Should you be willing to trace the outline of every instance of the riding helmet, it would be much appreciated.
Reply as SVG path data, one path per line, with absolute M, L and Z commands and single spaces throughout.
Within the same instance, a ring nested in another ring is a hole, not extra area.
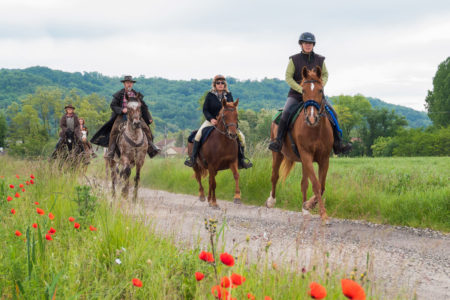
M 306 42 L 313 43 L 314 46 L 316 42 L 315 36 L 311 33 L 309 32 L 305 32 L 301 34 L 299 38 L 299 44 L 301 44 L 301 42 Z

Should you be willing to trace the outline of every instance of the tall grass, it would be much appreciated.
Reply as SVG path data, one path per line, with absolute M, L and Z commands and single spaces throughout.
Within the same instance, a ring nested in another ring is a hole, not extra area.
M 0 293 L 3 299 L 211 299 L 211 286 L 217 284 L 207 265 L 198 259 L 198 252 L 207 245 L 194 245 L 193 249 L 179 249 L 170 237 L 163 237 L 155 233 L 144 215 L 126 215 L 115 204 L 111 207 L 101 189 L 94 186 L 88 186 L 79 174 L 51 166 L 44 162 L 15 161 L 4 156 L 0 161 L 0 196 Z M 292 268 L 275 267 L 265 255 L 261 261 L 251 263 L 246 258 L 246 250 L 234 254 L 232 249 L 227 250 L 240 258 L 232 270 L 244 275 L 247 279 L 243 286 L 233 290 L 233 296 L 243 300 L 250 291 L 260 300 L 266 295 L 278 299 L 306 299 L 309 283 L 314 280 L 324 285 L 329 293 L 327 299 L 343 299 L 339 279 L 346 275 L 337 269 L 331 273 L 323 268 L 312 267 L 300 272 L 301 266 Z M 14 193 L 9 184 L 17 185 L 27 180 L 30 173 L 36 175 L 35 184 L 26 186 L 26 192 L 20 192 L 20 197 L 8 202 L 5 197 Z M 367 281 L 362 281 L 367 293 L 374 299 L 378 298 Z M 197 283 L 193 273 L 197 271 L 205 272 L 207 278 Z M 44 237 L 51 226 L 57 231 L 49 242 Z M 144 283 L 142 288 L 133 287 L 131 278 L 138 278 Z M 82 226 L 77 230 L 68 219 L 71 215 Z M 218 273 L 225 275 L 230 273 L 231 269 L 221 265 Z M 36 210 L 37 206 L 45 211 L 45 215 L 37 215 Z M 24 235 L 15 237 L 15 230 L 21 231 Z M 48 216 L 50 212 L 56 217 L 51 221 Z M 96 231 L 89 230 L 89 225 L 96 226 Z M 32 223 L 38 223 L 38 228 L 31 227 Z M 10 213 L 11 208 L 16 210 L 15 214 Z M 157 163 L 171 164 L 162 160 Z
M 339 218 L 362 219 L 378 223 L 426 228 L 450 232 L 450 157 L 420 157 L 416 158 L 398 157 L 388 158 L 331 158 L 325 193 L 327 211 L 330 216 Z M 149 160 L 144 169 L 142 180 L 144 186 L 179 193 L 198 194 L 198 186 L 191 169 L 183 166 L 183 158 Z M 266 155 L 257 155 L 252 159 L 254 166 L 250 169 L 240 171 L 240 187 L 244 204 L 264 205 L 271 189 L 271 158 Z M 292 210 L 300 210 L 302 199 L 300 187 L 301 167 L 298 163 L 285 182 L 278 182 L 276 207 Z M 216 194 L 220 199 L 233 200 L 234 182 L 231 172 L 227 170 L 218 173 Z M 313 194 L 309 186 L 308 197 Z M 207 189 L 208 182 L 205 178 L 204 183 Z

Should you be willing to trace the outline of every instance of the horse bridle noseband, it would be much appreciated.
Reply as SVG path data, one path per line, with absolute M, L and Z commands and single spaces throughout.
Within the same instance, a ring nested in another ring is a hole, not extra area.
M 215 129 L 219 132 L 227 137 L 232 140 L 236 140 L 237 138 L 237 134 L 233 135 L 229 133 L 228 128 L 233 126 L 237 128 L 235 129 L 238 129 L 238 124 L 236 123 L 228 123 L 228 125 L 225 121 L 225 118 L 224 111 L 236 111 L 236 108 L 232 108 L 224 107 L 220 116 L 223 124 L 225 128 L 225 131 L 220 130 L 217 126 L 214 126 Z
M 323 102 L 320 104 L 316 101 L 312 99 L 308 99 L 310 100 L 305 101 L 303 111 L 304 109 L 305 118 L 305 122 L 310 126 L 316 126 L 319 122 L 321 118 L 321 117 L 325 116 L 325 101 L 321 101 Z M 317 109 L 319 113 L 316 118 L 315 122 L 312 125 L 307 117 L 307 109 L 309 106 L 313 106 Z M 308 80 L 303 82 L 303 84 L 308 83 L 321 83 L 317 80 Z M 324 100 L 324 97 L 322 89 L 321 91 L 323 99 L 321 100 Z

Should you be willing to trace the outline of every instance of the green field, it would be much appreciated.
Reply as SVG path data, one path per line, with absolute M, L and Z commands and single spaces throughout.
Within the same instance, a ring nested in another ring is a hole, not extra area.
M 152 220 L 145 219 L 143 215 L 128 216 L 115 204 L 111 207 L 101 189 L 96 186 L 87 186 L 84 176 L 52 166 L 43 161 L 16 161 L 9 157 L 0 157 L 0 293 L 3 299 L 212 299 L 211 287 L 217 283 L 212 268 L 198 258 L 199 253 L 206 245 L 198 245 L 188 249 L 178 248 L 170 237 L 157 235 L 148 223 Z M 336 269 L 326 271 L 326 254 L 313 261 L 311 266 L 274 266 L 265 254 L 256 262 L 246 261 L 246 250 L 238 252 L 224 245 L 219 253 L 225 250 L 237 258 L 236 263 L 232 268 L 217 262 L 219 279 L 223 276 L 235 272 L 246 277 L 244 284 L 232 290 L 232 296 L 238 299 L 247 299 L 247 293 L 251 292 L 258 300 L 270 295 L 274 299 L 306 299 L 310 283 L 315 280 L 327 288 L 327 299 L 345 299 L 341 292 L 340 278 L 353 276 Z M 381 299 L 372 288 L 370 269 L 358 271 L 357 281 L 362 285 L 371 299 Z M 146 166 L 158 165 L 162 166 L 176 162 L 159 160 Z M 198 271 L 207 275 L 198 283 L 193 274 Z M 49 241 L 45 237 L 51 227 L 57 231 Z M 142 287 L 135 287 L 132 283 L 133 277 L 142 280 Z M 26 185 L 32 173 L 35 178 L 34 184 Z M 45 211 L 43 215 L 37 214 L 37 207 Z M 74 227 L 75 221 L 81 225 L 78 229 Z M 94 226 L 97 230 L 91 231 L 88 226 Z M 69 217 L 75 218 L 74 222 L 69 222 Z M 217 229 L 222 228 L 221 219 Z M 19 185 L 24 184 L 24 193 Z M 33 222 L 37 224 L 37 228 L 32 227 Z M 20 231 L 21 235 L 17 236 L 15 231 Z M 55 218 L 50 220 L 49 213 Z M 8 196 L 13 196 L 8 202 Z M 359 276 L 360 271 L 365 276 Z
M 331 158 L 325 193 L 327 211 L 330 216 L 338 218 L 361 219 L 384 224 L 400 225 L 440 230 L 446 232 L 450 232 L 450 157 L 393 157 L 389 158 Z M 183 159 L 155 159 L 147 162 L 143 169 L 142 185 L 150 188 L 167 190 L 175 193 L 198 194 L 198 186 L 191 169 L 183 165 Z M 240 185 L 243 203 L 264 206 L 271 189 L 271 158 L 264 156 L 253 158 L 254 167 L 240 172 Z M 301 167 L 298 163 L 284 183 L 279 183 L 277 190 L 277 207 L 292 210 L 299 210 L 302 201 L 300 187 Z M 231 171 L 221 171 L 217 177 L 217 187 L 216 194 L 219 199 L 232 200 L 234 193 L 234 180 Z M 205 178 L 204 182 L 206 187 L 208 182 Z M 311 186 L 308 195 L 312 195 Z

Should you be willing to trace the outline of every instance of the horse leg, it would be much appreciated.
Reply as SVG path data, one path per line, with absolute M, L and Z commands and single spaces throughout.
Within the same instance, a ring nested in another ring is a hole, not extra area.
M 129 161 L 125 157 L 125 155 L 123 155 L 122 158 L 122 164 L 123 168 L 120 174 L 120 175 L 124 182 L 124 185 L 122 189 L 122 197 L 126 199 L 128 198 L 129 186 L 129 179 L 131 172 L 131 166 Z
M 138 193 L 139 184 L 140 180 L 140 172 L 143 164 L 141 163 L 137 163 L 136 166 L 136 174 L 134 180 L 135 183 L 134 186 L 133 202 L 135 203 L 137 199 Z
M 322 190 L 321 185 L 315 173 L 312 160 L 312 157 L 309 156 L 302 160 L 302 165 L 303 163 L 306 172 L 307 173 L 302 175 L 304 176 L 307 174 L 308 177 L 311 181 L 314 194 L 319 204 L 319 211 L 321 218 L 323 222 L 327 222 L 328 217 L 326 213 L 325 207 L 322 200 L 321 194 Z M 304 200 L 306 199 L 305 197 Z
M 209 194 L 211 199 L 209 203 L 210 206 L 214 208 L 219 208 L 216 201 L 215 191 L 216 187 L 216 182 L 215 177 L 217 173 L 215 170 L 211 169 L 209 171 Z
M 112 194 L 114 198 L 116 196 L 115 191 L 116 184 L 117 178 L 117 172 L 114 160 L 107 160 L 108 166 L 110 169 L 112 185 Z
M 237 204 L 241 204 L 241 197 L 239 185 L 239 180 L 238 163 L 236 162 L 230 165 L 231 172 L 232 171 L 235 182 L 235 188 L 234 203 Z
M 283 154 L 279 152 L 272 152 L 272 175 L 271 179 L 272 185 L 272 189 L 268 199 L 266 201 L 266 207 L 271 208 L 275 207 L 276 199 L 276 187 L 279 177 L 279 172 L 281 164 L 284 158 Z
M 199 185 L 199 200 L 202 202 L 206 200 L 205 197 L 204 193 L 204 189 L 202 185 L 201 178 L 202 180 L 202 174 L 201 170 L 198 166 L 197 163 L 195 166 L 194 164 L 195 177 Z
M 308 184 L 309 186 L 307 171 L 303 162 L 302 165 L 302 178 L 301 182 L 302 202 L 302 212 L 304 216 L 310 215 L 309 211 L 311 208 L 309 201 L 306 201 L 307 197 Z M 315 198 L 315 196 L 312 197 Z

